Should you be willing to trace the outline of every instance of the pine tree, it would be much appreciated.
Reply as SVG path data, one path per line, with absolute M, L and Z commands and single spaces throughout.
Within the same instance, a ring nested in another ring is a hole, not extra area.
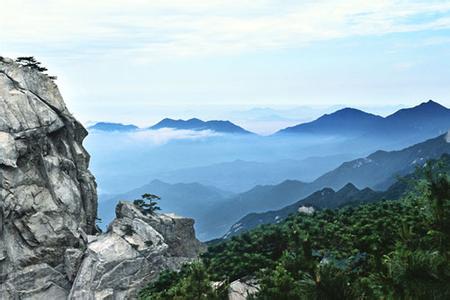
M 152 215 L 156 213 L 156 211 L 160 210 L 160 208 L 157 204 L 157 200 L 161 199 L 159 196 L 147 193 L 146 193 L 141 196 L 141 199 L 137 199 L 133 201 L 134 205 L 137 206 L 144 215 Z

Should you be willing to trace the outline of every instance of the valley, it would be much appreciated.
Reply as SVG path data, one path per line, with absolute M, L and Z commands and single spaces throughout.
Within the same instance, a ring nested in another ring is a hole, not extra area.
M 369 191 L 384 191 L 394 184 L 397 177 L 409 174 L 418 166 L 422 166 L 427 160 L 439 158 L 442 154 L 450 153 L 450 145 L 447 141 L 446 128 L 450 128 L 450 110 L 432 101 L 407 109 L 403 109 L 385 118 L 353 110 L 339 110 L 296 128 L 313 128 L 309 132 L 277 133 L 271 137 L 222 131 L 216 127 L 217 134 L 192 139 L 185 137 L 159 144 L 145 139 L 134 139 L 134 134 L 159 131 L 167 129 L 160 127 L 167 123 L 174 132 L 189 130 L 196 132 L 213 132 L 211 128 L 205 129 L 206 124 L 229 127 L 229 122 L 205 122 L 198 119 L 171 121 L 167 119 L 148 129 L 133 128 L 132 132 L 108 128 L 106 131 L 94 128 L 87 145 L 93 156 L 93 169 L 101 168 L 96 173 L 100 187 L 99 216 L 102 220 L 101 227 L 105 228 L 113 217 L 115 204 L 120 200 L 132 200 L 147 192 L 155 193 L 161 197 L 162 212 L 172 212 L 194 218 L 198 237 L 204 241 L 219 238 L 237 225 L 248 214 L 258 214 L 281 209 L 326 188 L 337 192 L 350 183 L 364 195 Z M 334 124 L 341 122 L 341 117 L 352 121 L 359 132 L 351 132 Z M 401 118 L 401 127 L 396 126 L 396 133 L 390 131 L 390 135 L 381 135 L 383 126 L 391 126 Z M 108 151 L 105 144 L 99 145 L 97 138 L 108 145 L 117 143 L 121 145 Z M 418 121 L 431 125 L 417 131 Z M 103 193 L 103 187 L 115 186 L 111 193 Z M 393 145 L 408 145 L 404 148 L 394 149 Z M 104 173 L 113 165 L 114 173 Z M 96 159 L 96 152 L 102 152 L 100 159 Z M 358 152 L 348 153 L 349 149 L 358 149 Z M 406 141 L 418 141 L 410 146 Z M 122 160 L 113 162 L 118 156 Z M 332 128 L 342 130 L 331 132 Z M 337 207 L 331 204 L 323 207 Z M 242 128 L 233 124 L 232 128 Z M 381 151 L 380 145 L 386 145 Z

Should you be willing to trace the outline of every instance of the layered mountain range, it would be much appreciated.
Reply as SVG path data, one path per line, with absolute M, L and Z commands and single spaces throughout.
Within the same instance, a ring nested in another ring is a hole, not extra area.
M 196 222 L 210 218 L 214 218 L 214 214 L 210 213 L 216 203 L 221 202 L 235 194 L 223 191 L 214 187 L 196 183 L 179 183 L 171 184 L 157 180 L 153 180 L 152 182 L 140 187 L 119 195 L 99 195 L 99 215 L 102 220 L 101 226 L 105 229 L 114 217 L 115 212 L 113 208 L 115 204 L 122 200 L 131 200 L 138 199 L 142 195 L 149 192 L 153 193 L 161 197 L 160 205 L 163 213 L 175 212 L 180 215 L 187 216 L 196 220 Z M 205 235 L 205 228 L 197 226 L 197 236 L 201 239 L 208 239 L 210 235 Z
M 444 132 L 444 128 L 450 127 L 450 109 L 430 100 L 417 106 L 410 108 L 402 109 L 386 117 L 375 115 L 359 110 L 351 108 L 345 108 L 330 114 L 327 114 L 311 122 L 297 125 L 280 130 L 277 134 L 304 134 L 327 135 L 360 136 L 371 135 L 375 136 L 380 135 L 398 136 L 407 134 L 426 135 L 437 135 Z
M 334 209 L 345 205 L 366 203 L 382 199 L 397 200 L 408 190 L 408 180 L 414 177 L 415 168 L 423 166 L 428 160 L 439 158 L 450 165 L 450 132 L 439 137 L 400 151 L 388 152 L 379 151 L 366 158 L 357 160 L 344 164 L 335 170 L 324 175 L 312 183 L 319 186 L 328 186 L 296 202 L 281 209 L 259 213 L 250 213 L 232 225 L 230 230 L 223 236 L 226 238 L 236 235 L 262 224 L 278 223 L 291 214 L 298 212 L 301 207 L 310 206 L 321 209 L 327 208 Z M 358 182 L 360 188 L 355 186 L 353 182 Z M 299 184 L 299 189 L 304 188 L 303 184 Z M 343 182 L 348 182 L 344 187 Z
M 414 171 L 416 167 L 421 166 L 428 160 L 438 158 L 442 155 L 450 153 L 450 144 L 448 140 L 449 132 L 440 136 L 398 151 L 378 151 L 364 158 L 358 159 L 344 163 L 336 169 L 325 174 L 310 183 L 288 180 L 277 185 L 265 186 L 259 186 L 245 193 L 239 194 L 225 203 L 218 204 L 217 210 L 224 214 L 224 218 L 219 222 L 215 224 L 216 228 L 224 228 L 220 226 L 238 215 L 244 216 L 249 213 L 265 212 L 271 210 L 278 210 L 299 200 L 317 191 L 323 192 L 324 187 L 329 189 L 324 191 L 338 190 L 345 191 L 350 187 L 361 189 L 360 198 L 370 197 L 372 189 L 382 191 L 394 184 L 399 176 L 406 175 Z M 329 204 L 329 208 L 333 208 L 337 205 Z M 373 193 L 375 197 L 381 195 Z M 329 198 L 330 203 L 335 202 Z
M 251 132 L 246 130 L 241 127 L 236 125 L 229 121 L 217 120 L 204 121 L 196 118 L 186 120 L 165 118 L 156 124 L 146 128 L 141 129 L 137 126 L 132 124 L 126 125 L 121 123 L 103 122 L 99 122 L 87 128 L 91 130 L 110 132 L 130 132 L 140 130 L 151 130 L 166 129 L 199 131 L 208 130 L 220 133 L 235 134 L 254 134 Z
M 216 163 L 211 165 L 179 169 L 171 171 L 161 172 L 153 176 L 159 180 L 173 184 L 178 183 L 190 183 L 195 182 L 204 185 L 213 186 L 234 193 L 240 193 L 249 190 L 258 185 L 265 185 L 276 184 L 283 181 L 287 178 L 295 180 L 306 181 L 312 181 L 321 175 L 338 167 L 341 163 L 355 157 L 354 155 L 344 154 L 339 155 L 310 157 L 301 160 L 291 159 L 285 159 L 265 162 L 255 161 L 247 161 L 239 159 L 229 162 Z
M 263 213 L 268 211 L 281 209 L 325 188 L 330 190 L 338 191 L 346 187 L 352 187 L 362 191 L 354 195 L 358 197 L 366 193 L 369 198 L 373 191 L 373 196 L 379 196 L 378 191 L 383 191 L 396 182 L 397 177 L 411 173 L 417 166 L 421 166 L 429 159 L 437 158 L 446 153 L 450 153 L 450 146 L 447 133 L 437 137 L 415 145 L 396 151 L 377 151 L 363 158 L 348 161 L 329 171 L 310 182 L 305 182 L 297 180 L 285 180 L 278 184 L 266 185 L 258 185 L 244 192 L 236 193 L 227 193 L 211 186 L 195 183 L 171 184 L 154 181 L 149 184 L 118 196 L 102 197 L 106 200 L 100 202 L 101 214 L 105 215 L 103 219 L 107 222 L 111 204 L 122 199 L 133 199 L 139 197 L 144 191 L 153 191 L 162 196 L 161 207 L 166 211 L 173 211 L 196 219 L 196 228 L 199 236 L 202 240 L 206 240 L 221 236 L 227 232 L 231 226 L 241 218 L 251 213 Z M 201 173 L 196 172 L 197 176 L 191 176 L 193 180 L 198 179 Z M 262 169 L 260 174 L 265 174 Z
M 158 129 L 167 128 L 181 130 L 193 130 L 198 131 L 205 130 L 209 130 L 217 132 L 235 134 L 252 134 L 251 132 L 244 129 L 236 125 L 229 121 L 214 120 L 208 121 L 203 121 L 199 119 L 194 118 L 187 120 L 175 120 L 167 118 L 148 128 L 151 129 Z
M 278 130 L 273 136 L 307 136 L 311 135 L 318 136 L 340 136 L 350 138 L 366 139 L 383 137 L 391 139 L 398 138 L 417 141 L 446 132 L 450 125 L 450 109 L 434 101 L 430 100 L 413 107 L 401 109 L 390 115 L 383 117 L 352 108 L 344 108 L 329 114 L 324 115 L 313 121 Z M 217 120 L 205 121 L 195 118 L 186 120 L 165 118 L 156 124 L 145 129 L 157 129 L 168 128 L 178 130 L 209 130 L 222 133 L 237 134 L 251 134 L 253 133 L 229 121 L 221 121 Z M 92 130 L 109 131 L 131 131 L 138 130 L 138 126 L 117 123 L 100 122 L 88 128 Z

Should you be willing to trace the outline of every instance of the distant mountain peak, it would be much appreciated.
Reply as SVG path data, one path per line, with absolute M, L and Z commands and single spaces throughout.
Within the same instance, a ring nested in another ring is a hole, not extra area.
M 301 124 L 278 131 L 282 134 L 289 133 L 326 134 L 335 135 L 339 135 L 343 133 L 347 135 L 358 135 L 370 130 L 384 119 L 380 116 L 372 114 L 353 108 L 348 107 L 336 111 L 330 114 L 326 114 L 311 122 Z
M 326 114 L 318 118 L 316 121 L 323 119 L 330 118 L 349 118 L 354 117 L 358 118 L 362 117 L 369 118 L 382 118 L 382 117 L 354 108 L 349 107 L 345 107 L 334 112 Z
M 336 193 L 342 193 L 347 194 L 353 192 L 358 192 L 360 191 L 354 184 L 349 182 Z
M 401 116 L 409 114 L 415 114 L 416 117 L 418 115 L 416 114 L 438 113 L 442 112 L 443 113 L 450 113 L 450 109 L 432 100 L 428 100 L 428 101 L 420 103 L 420 104 L 413 107 L 407 108 L 402 109 L 392 114 L 385 119 L 387 119 L 399 116 Z
M 205 122 L 203 120 L 196 118 L 192 118 L 188 120 L 186 121 L 188 122 Z
M 134 131 L 140 128 L 132 124 L 127 124 L 108 122 L 98 122 L 93 125 L 88 127 L 89 130 L 107 131 L 110 132 L 120 131 L 121 132 L 130 131 Z
M 384 118 L 380 116 L 362 111 L 358 109 L 347 107 L 336 111 L 332 113 L 326 114 L 311 122 L 299 124 L 279 131 L 278 133 L 285 134 L 302 134 L 325 135 L 349 137 L 354 138 L 362 137 L 366 138 L 371 137 L 378 137 L 388 135 L 392 137 L 402 137 L 412 135 L 417 135 L 418 139 L 414 139 L 414 142 L 445 132 L 450 126 L 450 109 L 432 100 L 429 100 L 413 107 L 401 109 L 390 115 Z
M 421 104 L 422 105 L 435 105 L 443 107 L 442 105 L 436 102 L 431 99 L 428 100 L 428 101 Z
M 448 110 L 447 108 L 439 103 L 434 101 L 430 99 L 429 101 L 423 102 L 416 106 L 409 109 L 431 109 L 429 108 L 444 110 Z
M 252 134 L 251 132 L 246 130 L 239 126 L 238 126 L 227 120 L 216 120 L 204 121 L 197 118 L 193 118 L 186 120 L 179 119 L 177 120 L 166 118 L 155 124 L 148 129 L 155 129 L 168 128 L 180 130 L 193 130 L 197 131 L 206 130 L 211 130 L 217 132 L 223 133 L 242 134 Z
M 371 114 L 358 109 L 349 107 L 345 107 L 345 108 L 340 109 L 334 112 L 335 113 L 327 114 L 328 115 L 332 115 L 347 114 L 345 115 L 352 114 L 356 114 L 371 115 Z
M 154 125 L 155 126 L 159 124 L 183 123 L 205 123 L 204 121 L 197 118 L 193 118 L 185 120 L 183 119 L 179 119 L 165 118 L 161 120 L 161 121 Z

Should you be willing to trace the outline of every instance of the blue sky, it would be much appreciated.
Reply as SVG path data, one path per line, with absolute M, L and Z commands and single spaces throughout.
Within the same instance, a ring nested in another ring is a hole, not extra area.
M 350 1 L 190 0 L 128 0 L 69 1 L 65 0 L 1 0 L 0 55 L 13 57 L 21 55 L 34 55 L 50 69 L 50 73 L 58 76 L 57 82 L 71 110 L 82 120 L 107 120 L 148 124 L 165 116 L 180 117 L 196 116 L 200 117 L 231 118 L 234 111 L 258 107 L 287 108 L 304 105 L 325 107 L 333 105 L 344 105 L 360 107 L 388 106 L 384 111 L 400 105 L 414 105 L 431 98 L 450 107 L 450 1 Z

